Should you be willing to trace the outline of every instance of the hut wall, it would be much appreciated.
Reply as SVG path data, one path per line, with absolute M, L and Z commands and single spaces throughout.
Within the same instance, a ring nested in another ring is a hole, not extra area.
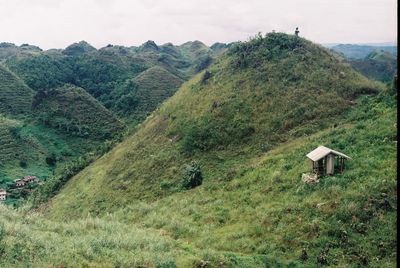
M 334 170 L 335 156 L 333 154 L 329 154 L 327 157 L 326 172 L 328 174 L 334 174 Z

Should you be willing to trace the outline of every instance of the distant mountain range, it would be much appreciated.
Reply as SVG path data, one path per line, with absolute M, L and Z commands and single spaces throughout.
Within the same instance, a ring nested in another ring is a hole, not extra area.
M 356 59 L 360 59 L 364 58 L 369 54 L 375 50 L 381 50 L 386 51 L 392 54 L 397 56 L 397 46 L 377 46 L 365 45 L 345 44 L 341 44 L 330 47 L 329 48 L 337 52 L 341 53 L 347 58 Z
M 379 43 L 322 43 L 321 45 L 325 46 L 326 47 L 330 48 L 337 45 L 346 44 L 356 45 L 363 46 L 397 46 L 397 43 L 395 42 L 381 42 Z

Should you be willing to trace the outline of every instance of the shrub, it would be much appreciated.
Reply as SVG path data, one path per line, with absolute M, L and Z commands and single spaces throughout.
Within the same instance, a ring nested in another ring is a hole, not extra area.
M 48 156 L 47 156 L 45 160 L 47 165 L 51 166 L 55 166 L 55 165 L 57 161 L 56 156 L 54 153 L 52 154 Z
M 19 164 L 21 168 L 26 168 L 28 164 L 26 160 L 20 160 Z
M 196 162 L 192 162 L 191 164 L 186 166 L 186 169 L 184 177 L 183 176 L 182 187 L 185 189 L 191 189 L 196 187 L 202 184 L 203 178 L 203 177 L 200 165 Z
M 211 72 L 210 72 L 207 70 L 206 70 L 201 79 L 201 83 L 203 84 L 210 78 L 211 78 L 212 75 Z

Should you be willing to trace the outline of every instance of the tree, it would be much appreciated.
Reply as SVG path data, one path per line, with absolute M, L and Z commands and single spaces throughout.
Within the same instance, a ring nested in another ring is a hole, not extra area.
M 51 166 L 55 166 L 55 165 L 57 161 L 56 155 L 53 152 L 51 155 L 47 156 L 45 160 L 48 165 Z
M 191 164 L 186 166 L 186 169 L 185 174 L 183 178 L 182 184 L 183 188 L 187 189 L 191 189 L 196 187 L 202 184 L 203 177 L 200 165 L 196 162 L 192 162 Z

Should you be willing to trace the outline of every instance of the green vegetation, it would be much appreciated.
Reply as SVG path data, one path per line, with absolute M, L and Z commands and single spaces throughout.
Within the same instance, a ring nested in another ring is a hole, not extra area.
M 65 49 L 62 53 L 69 56 L 81 56 L 81 55 L 96 51 L 96 48 L 95 48 L 85 41 L 79 41 L 81 42 L 72 44 L 66 48 Z
M 110 138 L 124 129 L 124 124 L 119 120 L 109 111 L 83 89 L 72 85 L 65 85 L 64 87 L 46 91 L 39 91 L 35 96 L 32 105 L 33 111 L 36 117 L 45 125 L 61 130 L 65 133 L 83 137 L 90 137 L 93 139 L 105 139 Z
M 194 162 L 189 165 L 186 166 L 186 169 L 185 174 L 183 178 L 182 185 L 184 189 L 191 189 L 196 187 L 202 184 L 203 178 L 201 168 L 199 164 L 195 162 Z
M 382 50 L 375 50 L 368 55 L 363 59 L 353 60 L 349 60 L 349 62 L 353 68 L 369 78 L 372 79 L 384 82 L 391 82 L 394 76 L 397 72 L 397 57 L 390 53 Z
M 71 221 L 62 223 L 46 220 L 39 214 L 27 212 L 23 210 L 15 211 L 0 204 L 0 252 L 1 256 L 0 263 L 1 267 L 23 267 L 27 265 L 31 267 L 114 267 L 206 267 L 230 267 L 237 266 L 246 268 L 257 267 L 285 267 L 287 262 L 279 262 L 262 255 L 250 256 L 242 255 L 231 252 L 219 252 L 209 249 L 199 249 L 195 248 L 187 242 L 180 242 L 170 237 L 167 232 L 120 222 L 111 216 L 105 219 L 95 218 L 87 218 L 83 220 Z
M 30 88 L 25 85 L 25 83 L 14 74 L 5 67 L 0 65 L 0 113 L 7 114 L 26 114 L 30 112 L 31 105 L 34 92 Z
M 159 104 L 169 97 L 173 95 L 178 88 L 182 84 L 183 80 L 169 72 L 163 68 L 158 66 L 154 66 L 141 73 L 133 79 L 128 80 L 113 92 L 113 97 L 108 99 L 106 103 L 113 111 L 120 112 L 121 117 L 128 118 L 127 121 L 132 121 L 137 123 L 141 122 L 149 115 L 151 111 L 155 110 Z
M 0 63 L 7 59 L 19 55 L 17 56 L 22 56 L 33 55 L 41 52 L 42 51 L 39 47 L 30 45 L 28 44 L 22 44 L 21 46 L 17 46 L 11 43 L 2 42 L 1 44 L 0 42 Z
M 45 181 L 49 178 L 61 173 L 64 174 L 64 164 L 94 149 L 102 144 L 103 140 L 90 139 L 82 137 L 74 136 L 44 126 L 34 121 L 11 119 L 0 116 L 0 187 L 9 190 L 13 189 L 13 181 L 27 175 L 36 175 L 40 180 Z M 22 192 L 14 191 L 15 193 L 7 198 L 7 203 L 17 205 L 23 199 L 28 196 Z
M 45 180 L 59 172 L 59 165 L 92 150 L 107 139 L 120 134 L 124 128 L 124 124 L 84 90 L 73 86 L 65 86 L 61 88 L 46 91 L 42 90 L 36 93 L 31 89 L 18 77 L 4 66 L 0 65 L 0 187 L 7 189 L 10 193 L 7 203 L 17 205 L 20 199 L 28 195 L 28 189 L 21 190 L 12 190 L 14 180 L 27 175 L 35 175 L 41 180 Z
M 185 58 L 199 59 L 211 51 L 199 42 L 190 42 L 180 46 L 169 44 L 158 46 L 150 40 L 137 49 L 109 45 L 100 51 L 112 61 L 124 60 L 124 53 L 135 55 L 146 62 L 146 69 L 126 79 L 122 74 L 103 81 L 105 85 L 116 81 L 112 90 L 103 94 L 86 89 L 115 112 L 135 111 L 147 100 L 155 111 L 132 133 L 121 142 L 118 135 L 91 152 L 82 152 L 74 161 L 61 165 L 55 148 L 43 155 L 43 162 L 56 173 L 31 195 L 27 204 L 33 207 L 14 210 L 0 206 L 0 244 L 1 266 L 65 266 L 224 267 L 319 267 L 324 265 L 342 267 L 395 267 L 396 253 L 397 188 L 396 183 L 396 105 L 397 89 L 367 79 L 327 50 L 295 35 L 271 33 L 264 36 L 258 35 L 250 41 L 231 45 L 229 50 L 211 64 L 205 58 L 199 66 L 206 69 L 185 84 L 170 98 L 157 108 L 162 99 L 144 98 L 159 90 L 165 81 L 174 80 L 177 85 L 197 67 L 185 65 Z M 305 155 L 319 145 L 324 145 L 343 152 L 352 157 L 348 162 L 344 173 L 321 178 L 319 183 L 311 186 L 301 181 L 302 174 L 311 170 Z M 59 105 L 70 93 L 76 104 L 82 106 L 75 98 L 94 101 L 86 92 L 73 86 L 66 86 L 60 89 L 39 91 L 34 106 L 37 112 L 57 111 L 48 120 L 57 120 Z M 6 135 L 23 134 L 34 126 L 22 127 L 18 120 L 3 118 Z M 101 52 L 73 50 L 73 61 Z M 20 159 L 19 168 L 29 168 L 32 162 Z M 169 60 L 157 65 L 158 56 L 167 55 Z M 161 91 L 173 94 L 174 88 L 165 85 Z M 68 133 L 69 137 L 86 138 Z M 94 139 L 86 139 L 92 147 Z M 140 108 L 141 117 L 147 108 Z M 113 100 L 105 103 L 105 96 Z M 0 173 L 7 180 L 10 175 Z
M 198 41 L 190 42 L 180 46 L 175 46 L 169 43 L 158 47 L 153 41 L 149 41 L 139 47 L 126 47 L 109 45 L 98 50 L 84 41 L 70 45 L 64 50 L 35 51 L 35 53 L 24 53 L 23 49 L 11 44 L 3 44 L 0 48 L 0 55 L 4 53 L 5 64 L 14 72 L 25 81 L 27 85 L 36 91 L 49 90 L 69 83 L 82 88 L 128 122 L 134 125 L 140 122 L 155 109 L 157 105 L 170 96 L 176 91 L 183 81 L 210 65 L 217 54 L 223 53 L 226 49 L 221 43 L 215 51 Z
M 353 59 L 362 59 L 368 56 L 368 55 L 376 50 L 382 50 L 394 55 L 397 57 L 397 46 L 373 46 L 365 45 L 345 44 L 338 44 L 340 45 L 333 46 L 331 49 L 335 51 L 343 54 L 346 58 Z
M 173 95 L 180 85 L 194 73 L 209 65 L 213 60 L 213 51 L 196 41 L 197 47 L 176 46 L 169 44 L 159 46 L 149 41 L 139 48 L 108 45 L 98 50 L 86 42 L 82 41 L 73 44 L 62 50 L 55 49 L 44 51 L 37 47 L 26 44 L 19 46 L 9 43 L 0 43 L 0 61 L 6 66 L 0 65 L 0 134 L 2 138 L 0 142 L 0 181 L 1 187 L 12 190 L 12 181 L 26 175 L 35 175 L 42 180 L 54 177 L 46 193 L 57 192 L 69 178 L 103 153 L 103 147 L 107 148 L 117 140 L 127 124 L 131 131 L 167 98 Z M 10 196 L 8 203 L 17 204 L 18 197 L 27 197 L 17 193 Z M 72 173 L 65 170 L 65 165 L 68 161 L 67 167 L 72 167 Z M 45 198 L 53 194 L 44 194 Z M 222 46 L 218 53 L 223 51 Z
M 349 45 L 338 45 L 331 48 L 334 53 L 340 58 L 347 62 L 356 70 L 370 79 L 376 80 L 387 83 L 392 81 L 393 77 L 397 72 L 397 46 L 371 46 Z
M 68 205 L 72 211 L 77 206 L 85 213 L 92 210 L 101 211 L 104 207 L 125 205 L 140 199 L 152 199 L 171 194 L 170 191 L 161 190 L 159 186 L 160 181 L 169 181 L 176 186 L 180 183 L 182 166 L 194 159 L 199 161 L 205 174 L 212 174 L 216 179 L 238 163 L 245 164 L 253 155 L 272 148 L 285 141 L 298 137 L 311 134 L 332 124 L 339 119 L 341 114 L 350 107 L 354 98 L 358 95 L 376 93 L 382 88 L 381 84 L 371 82 L 331 56 L 328 51 L 301 38 L 276 33 L 262 37 L 258 37 L 249 43 L 239 44 L 231 50 L 230 54 L 222 58 L 208 70 L 213 75 L 205 82 L 200 82 L 202 73 L 187 83 L 146 121 L 136 134 L 128 138 L 109 153 L 73 179 L 65 191 L 83 192 L 88 193 L 74 198 L 75 205 Z M 255 66 L 241 67 L 238 62 L 253 62 L 248 59 L 260 59 L 254 62 Z M 66 204 L 70 201 L 60 201 L 54 204 Z
M 236 255 L 263 256 L 270 259 L 291 261 L 293 266 L 315 267 L 319 265 L 395 267 L 396 223 L 396 126 L 395 97 L 380 84 L 368 80 L 338 60 L 326 50 L 296 36 L 273 33 L 264 36 L 258 36 L 248 43 L 239 43 L 207 70 L 211 75 L 205 80 L 203 72 L 188 82 L 145 121 L 137 132 L 69 180 L 43 212 L 55 221 L 85 217 L 105 217 L 109 214 L 123 222 L 166 231 L 178 242 L 188 242 L 193 248 L 214 250 L 218 252 L 232 252 Z M 353 158 L 343 174 L 324 178 L 314 187 L 301 182 L 301 174 L 310 170 L 305 154 L 321 144 L 344 152 Z M 191 190 L 181 190 L 183 167 L 194 160 L 201 166 L 202 184 Z M 252 263 L 248 266 L 259 267 L 263 264 Z
M 338 127 L 324 129 L 312 135 L 296 138 L 267 152 L 254 155 L 247 166 L 235 165 L 229 173 L 217 180 L 206 174 L 204 183 L 196 189 L 174 194 L 153 202 L 138 201 L 127 206 L 121 206 L 112 213 L 104 213 L 102 217 L 81 216 L 76 220 L 61 221 L 44 219 L 43 215 L 21 210 L 17 212 L 1 207 L 2 245 L 2 264 L 16 266 L 29 262 L 32 267 L 47 265 L 78 265 L 99 266 L 99 259 L 104 266 L 124 265 L 159 267 L 197 267 L 206 263 L 211 267 L 319 267 L 323 262 L 330 266 L 347 267 L 395 267 L 396 253 L 396 126 L 396 100 L 394 95 L 384 92 L 377 97 L 363 97 L 344 114 Z M 301 173 L 310 170 L 304 155 L 321 143 L 341 150 L 353 157 L 343 174 L 323 178 L 319 184 L 312 186 L 300 182 Z M 53 208 L 52 215 L 57 214 L 60 219 L 70 217 L 71 213 L 63 216 L 64 212 Z M 61 195 L 67 194 L 64 190 Z
M 43 53 L 25 56 L 15 56 L 8 59 L 5 63 L 9 68 L 25 81 L 28 86 L 34 90 L 42 90 L 62 86 L 63 84 L 73 82 L 73 77 L 72 64 L 70 60 L 66 58 L 64 58 L 60 52 L 53 53 L 41 52 Z

